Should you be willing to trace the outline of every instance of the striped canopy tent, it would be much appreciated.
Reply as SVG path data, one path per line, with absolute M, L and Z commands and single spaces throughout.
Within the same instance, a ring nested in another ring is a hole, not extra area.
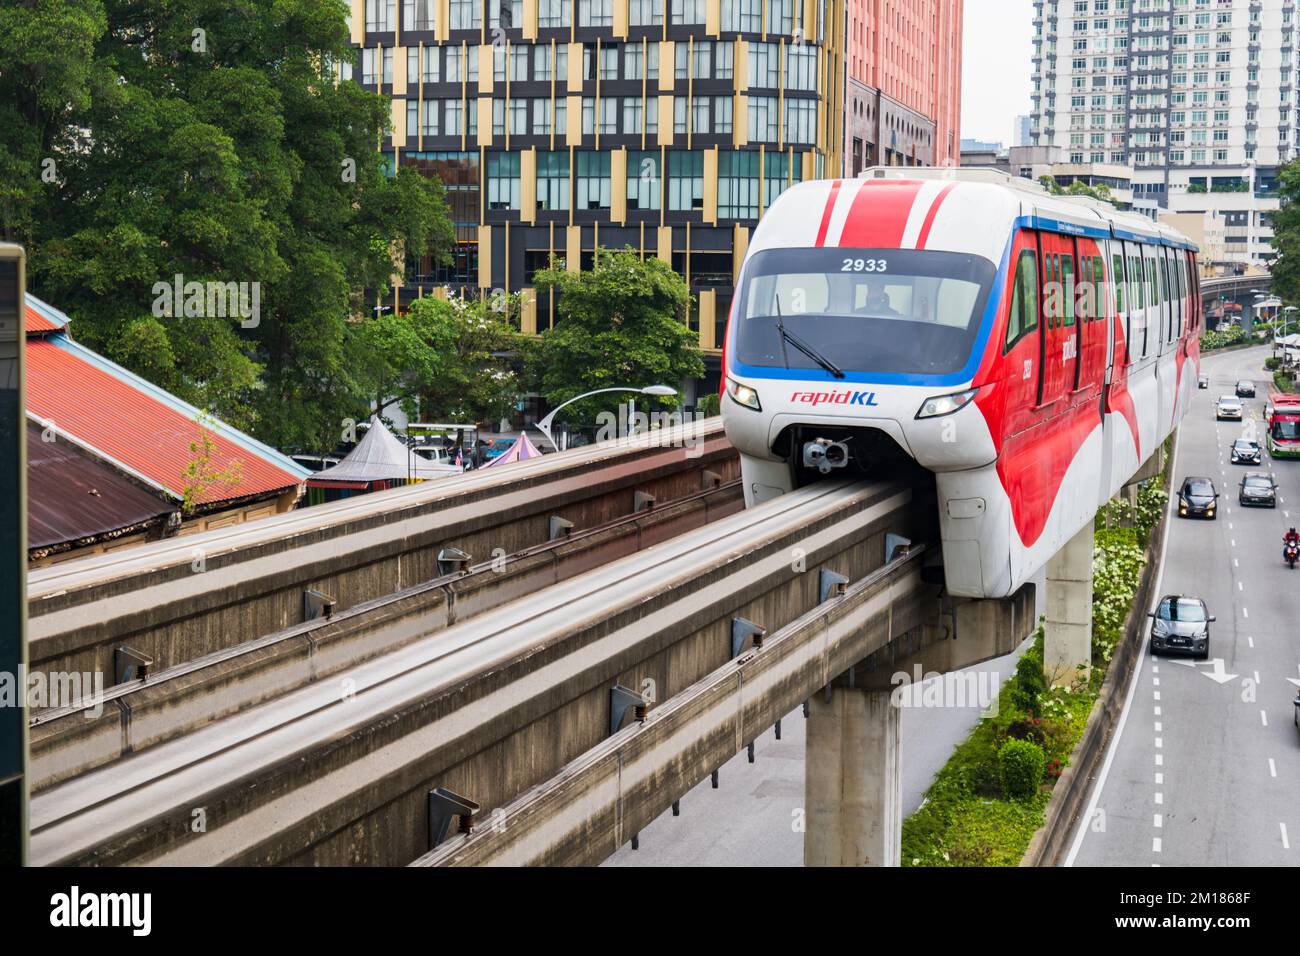
M 525 434 L 521 434 L 508 451 L 482 466 L 488 468 L 507 463 L 538 457 L 541 453 Z

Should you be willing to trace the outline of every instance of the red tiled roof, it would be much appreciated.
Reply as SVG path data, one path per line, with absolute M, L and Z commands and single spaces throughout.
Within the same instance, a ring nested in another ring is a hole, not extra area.
M 30 334 L 57 331 L 59 327 L 36 311 L 29 303 L 25 309 L 25 331 Z
M 185 470 L 194 456 L 189 445 L 200 437 L 200 426 L 189 417 L 50 341 L 28 340 L 26 355 L 28 411 L 106 456 L 180 496 L 186 487 Z M 213 445 L 210 467 L 213 472 L 224 471 L 233 460 L 241 464 L 241 479 L 234 485 L 212 484 L 199 499 L 202 504 L 261 495 L 299 485 L 300 479 L 257 454 L 208 429 Z

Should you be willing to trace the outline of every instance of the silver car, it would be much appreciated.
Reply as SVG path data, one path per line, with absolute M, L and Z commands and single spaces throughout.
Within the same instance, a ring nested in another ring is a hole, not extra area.
M 1215 411 L 1217 421 L 1230 420 L 1242 421 L 1243 410 L 1242 403 L 1236 396 L 1225 395 L 1220 397 L 1216 404 Z

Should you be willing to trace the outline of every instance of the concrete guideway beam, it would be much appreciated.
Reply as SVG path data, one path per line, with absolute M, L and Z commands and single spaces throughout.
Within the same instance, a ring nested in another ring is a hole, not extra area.
M 765 636 L 761 649 L 747 651 L 672 698 L 652 708 L 643 723 L 633 725 L 574 759 L 548 780 L 519 795 L 470 834 L 458 836 L 418 859 L 414 865 L 591 865 L 602 861 L 693 787 L 802 702 L 823 699 L 826 687 L 835 695 L 852 680 L 859 689 L 892 688 L 894 666 L 939 644 L 961 647 L 927 659 L 964 667 L 1015 648 L 1033 627 L 1033 589 L 1028 587 L 1004 601 L 958 603 L 957 633 L 941 625 L 952 615 L 941 607 L 936 586 L 924 582 L 921 570 L 928 551 L 918 546 L 780 630 Z M 888 766 L 886 746 L 877 760 L 864 763 L 855 778 L 864 788 L 875 786 L 873 764 Z M 859 729 L 868 736 L 873 726 L 887 733 L 873 739 L 887 746 L 889 716 L 875 711 Z M 888 839 L 896 846 L 898 826 L 890 826 Z M 805 832 L 811 832 L 811 807 L 805 813 Z M 876 829 L 883 849 L 887 830 Z M 853 819 L 864 822 L 869 816 L 860 812 Z M 836 821 L 836 840 L 844 827 Z
M 95 556 L 35 570 L 28 577 L 30 670 L 112 673 L 114 652 L 124 644 L 154 659 L 159 667 L 173 666 L 304 621 L 303 592 L 312 588 L 334 598 L 336 612 L 438 577 L 437 554 L 455 547 L 482 561 L 498 551 L 507 555 L 548 540 L 554 515 L 587 528 L 633 512 L 638 491 L 667 502 L 697 491 L 706 477 L 739 478 L 739 460 L 722 431 L 720 419 L 710 420 L 517 463 L 506 469 L 491 469 L 304 509 L 242 525 L 142 545 L 117 554 Z
M 1046 565 L 1046 616 L 1044 632 L 1044 676 L 1049 686 L 1073 684 L 1077 679 L 1087 680 L 1091 666 L 1094 539 L 1094 524 L 1090 520 Z
M 610 689 L 619 684 L 669 698 L 729 661 L 732 619 L 740 616 L 776 630 L 817 605 L 819 570 L 826 567 L 857 580 L 882 565 L 886 534 L 919 535 L 909 489 L 895 485 L 820 483 L 728 518 L 451 628 L 350 670 L 353 693 L 341 697 L 335 682 L 313 685 L 37 794 L 32 806 L 32 858 L 37 863 L 82 862 L 393 864 L 407 863 L 428 850 L 427 792 L 440 786 L 486 807 L 501 807 L 609 736 Z M 821 684 L 853 662 L 832 654 Z M 193 808 L 204 807 L 210 826 L 201 833 L 191 828 Z

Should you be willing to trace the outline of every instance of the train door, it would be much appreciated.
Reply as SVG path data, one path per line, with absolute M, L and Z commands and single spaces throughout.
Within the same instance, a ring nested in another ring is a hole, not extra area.
M 1034 407 L 1038 404 L 1041 366 L 1039 253 L 1037 232 L 1026 231 L 1021 233 L 1016 245 L 1009 310 L 1003 345 L 1006 369 L 1005 385 L 1008 435 L 1014 436 L 1030 428 L 1036 418 Z
M 1050 405 L 1064 398 L 1074 387 L 1077 347 L 1074 292 L 1076 273 L 1072 238 L 1052 233 L 1040 233 L 1040 274 L 1042 281 L 1042 320 L 1040 324 L 1041 358 L 1039 405 Z

